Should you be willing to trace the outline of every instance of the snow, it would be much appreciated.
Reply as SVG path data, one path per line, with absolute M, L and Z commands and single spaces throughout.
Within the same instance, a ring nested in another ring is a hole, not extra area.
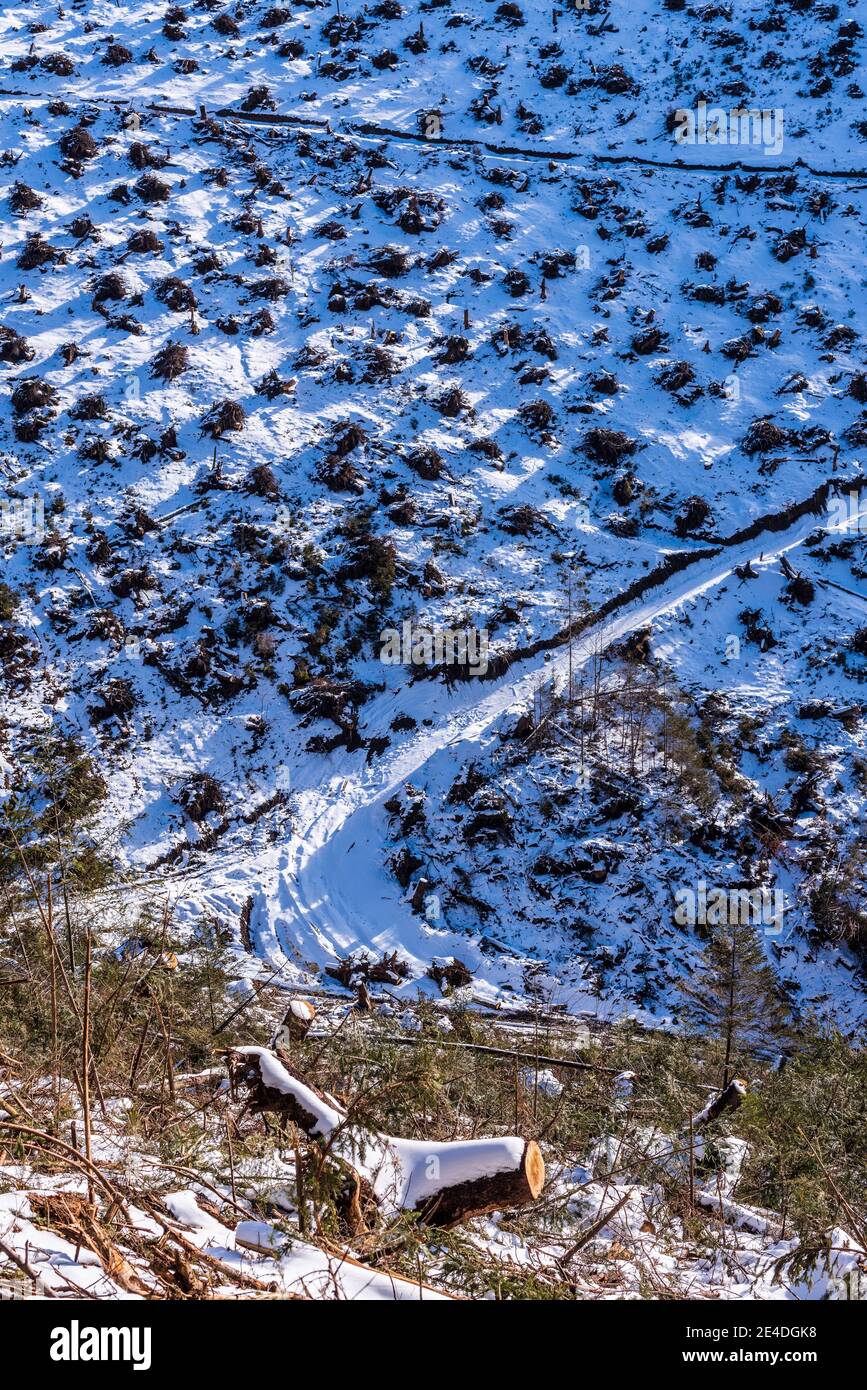
M 827 1252 L 793 1271 L 798 1238 L 782 1238 L 773 1214 L 750 1208 L 731 1196 L 747 1151 L 742 1140 L 718 1139 L 725 1167 L 696 1189 L 697 1203 L 726 1222 L 725 1241 L 697 1242 L 694 1228 L 688 1238 L 669 1213 L 660 1187 L 638 1181 L 623 1170 L 622 1139 L 610 1135 L 600 1142 L 610 1160 L 593 1174 L 583 1167 L 557 1168 L 549 1175 L 547 1202 L 555 1217 L 550 1233 L 541 1230 L 529 1242 L 516 1232 L 503 1229 L 497 1213 L 469 1225 L 463 1234 L 483 1255 L 525 1272 L 557 1266 L 566 1245 L 606 1218 L 583 1255 L 575 1290 L 595 1299 L 644 1297 L 648 1281 L 671 1296 L 770 1300 L 857 1297 L 866 1254 L 847 1231 L 836 1229 L 827 1232 Z M 226 1293 L 239 1294 L 232 1275 L 245 1274 L 284 1293 L 324 1299 L 421 1299 L 449 1297 L 449 1278 L 428 1275 L 424 1284 L 382 1270 L 365 1268 L 359 1252 L 320 1249 L 290 1230 L 256 1216 L 217 1219 L 201 1202 L 214 1203 L 214 1189 L 200 1195 L 195 1186 L 168 1193 L 164 1198 L 169 1222 L 214 1263 L 218 1293 L 220 1266 L 226 1270 Z M 77 1288 L 108 1300 L 136 1298 L 105 1274 L 96 1256 L 33 1220 L 27 1192 L 84 1191 L 78 1178 L 37 1175 L 8 1165 L 0 1169 L 0 1182 L 25 1183 L 25 1189 L 0 1192 L 0 1241 L 14 1249 L 37 1275 L 37 1291 L 67 1298 Z M 404 1194 L 407 1205 L 432 1195 L 424 1180 L 425 1164 L 439 1156 L 444 1178 L 463 1181 L 495 1166 L 498 1152 L 520 1157 L 514 1141 L 488 1141 L 448 1146 L 389 1140 L 389 1151 L 413 1177 Z M 152 1174 L 96 1124 L 95 1142 L 102 1161 L 139 1173 L 145 1190 Z M 280 1182 L 292 1184 L 293 1166 L 272 1155 L 274 1186 L 269 1196 L 276 1209 L 295 1215 L 291 1203 L 280 1196 Z M 133 1229 L 146 1240 L 160 1240 L 164 1228 L 133 1203 L 128 1208 Z M 236 1164 L 239 1193 L 254 1176 L 260 1185 L 264 1170 L 262 1158 Z M 671 1152 L 670 1140 L 638 1135 L 639 1147 L 665 1163 Z M 131 1269 L 146 1281 L 150 1274 L 135 1254 L 127 1256 Z M 366 1146 L 367 1161 L 376 1159 L 376 1145 Z M 459 1166 L 448 1168 L 450 1147 Z
M 37 1295 L 53 1297 L 64 1295 L 93 1296 L 104 1299 L 126 1299 L 132 1297 L 105 1274 L 97 1256 L 85 1248 L 79 1249 L 41 1224 L 35 1224 L 29 1219 L 31 1211 L 25 1194 L 18 1192 L 0 1192 L 0 1241 L 10 1245 L 36 1274 Z
M 541 1068 L 537 1072 L 531 1069 L 524 1070 L 521 1074 L 522 1081 L 525 1087 L 532 1090 L 537 1089 L 540 1094 L 550 1097 L 558 1097 L 564 1089 L 562 1084 L 549 1068 Z
M 165 1200 L 175 1218 L 192 1231 L 197 1243 L 209 1254 L 223 1260 L 230 1267 L 238 1261 L 243 1269 L 244 1256 L 231 1254 L 241 1247 L 241 1252 L 252 1249 L 267 1258 L 256 1261 L 256 1277 L 266 1281 L 274 1280 L 285 1294 L 299 1294 L 318 1299 L 409 1301 L 428 1299 L 442 1301 L 447 1295 L 395 1276 L 366 1269 L 349 1258 L 331 1255 L 305 1241 L 290 1239 L 267 1222 L 241 1221 L 233 1231 L 202 1210 L 191 1191 L 171 1195 Z
M 627 1070 L 619 1073 L 614 1077 L 614 1086 L 616 1095 L 622 1100 L 628 1100 L 632 1095 L 634 1090 L 633 1083 L 636 1078 L 636 1074 L 631 1071 Z
M 496 528 L 504 503 L 526 501 L 558 528 L 558 541 L 579 566 L 589 600 L 598 605 L 687 541 L 672 545 L 669 514 L 693 491 L 712 501 L 715 529 L 723 535 L 807 493 L 816 483 L 816 465 L 796 452 L 785 467 L 761 474 L 733 445 L 783 380 L 808 362 L 804 329 L 796 327 L 804 296 L 786 288 L 792 267 L 779 265 L 756 241 L 739 242 L 737 275 L 779 294 L 788 331 L 777 353 L 754 354 L 739 367 L 740 399 L 720 406 L 707 394 L 689 409 L 702 418 L 692 427 L 649 374 L 661 364 L 628 360 L 637 307 L 649 293 L 672 339 L 690 322 L 695 347 L 687 354 L 705 374 L 710 366 L 701 346 L 712 336 L 717 376 L 719 345 L 745 326 L 738 306 L 702 306 L 700 333 L 672 287 L 694 273 L 693 260 L 709 238 L 678 222 L 678 241 L 657 261 L 612 225 L 618 244 L 636 255 L 636 284 L 624 297 L 599 301 L 599 277 L 608 274 L 594 247 L 591 273 L 552 281 L 547 301 L 512 300 L 500 286 L 501 272 L 575 236 L 576 170 L 545 171 L 520 159 L 465 159 L 453 151 L 402 147 L 393 167 L 377 172 L 374 193 L 403 181 L 431 190 L 447 204 L 442 227 L 407 245 L 417 262 L 404 281 L 414 293 L 430 297 L 431 319 L 410 319 L 389 310 L 382 322 L 402 334 L 402 374 L 394 388 L 354 385 L 349 400 L 320 373 L 301 373 L 294 397 L 267 403 L 254 386 L 273 367 L 284 375 L 305 343 L 346 356 L 361 350 L 369 330 L 347 310 L 335 323 L 326 309 L 327 285 L 369 254 L 370 243 L 401 239 L 393 224 L 368 204 L 327 256 L 314 231 L 346 196 L 346 187 L 317 163 L 316 182 L 298 185 L 298 166 L 312 168 L 286 135 L 251 134 L 252 149 L 293 182 L 290 200 L 265 199 L 267 236 L 292 225 L 295 298 L 271 305 L 278 332 L 244 341 L 216 330 L 215 320 L 237 304 L 238 288 L 218 278 L 196 280 L 200 334 L 182 334 L 192 359 L 190 373 L 159 387 L 146 366 L 183 322 L 151 300 L 156 281 L 170 273 L 191 277 L 190 247 L 214 247 L 234 273 L 242 273 L 248 247 L 230 228 L 237 209 L 235 190 L 220 190 L 205 177 L 217 150 L 190 142 L 191 126 L 168 116 L 147 115 L 144 134 L 158 145 L 185 144 L 184 189 L 171 165 L 165 172 L 181 229 L 180 244 L 162 230 L 165 252 L 155 260 L 127 256 L 122 266 L 131 291 L 148 305 L 143 333 L 118 339 L 81 301 L 92 268 L 74 261 L 28 277 L 31 301 L 10 306 L 10 322 L 29 333 L 37 352 L 18 374 L 43 373 L 70 405 L 96 379 L 57 364 L 57 346 L 71 334 L 86 343 L 111 410 L 151 434 L 173 421 L 185 456 L 154 459 L 146 470 L 127 459 L 109 491 L 59 440 L 57 462 L 36 451 L 29 477 L 62 488 L 69 519 L 95 506 L 100 525 L 120 538 L 125 505 L 133 501 L 163 520 L 134 546 L 128 560 L 150 563 L 161 587 L 148 610 L 111 594 L 109 576 L 79 553 L 75 569 L 148 648 L 172 665 L 258 581 L 255 572 L 237 582 L 223 573 L 223 554 L 238 513 L 279 537 L 284 507 L 235 492 L 195 494 L 211 445 L 197 436 L 202 410 L 228 392 L 248 408 L 249 429 L 219 447 L 236 487 L 252 462 L 268 461 L 299 509 L 311 543 L 330 550 L 329 525 L 345 503 L 310 480 L 323 427 L 347 416 L 366 422 L 379 448 L 401 454 L 417 438 L 444 450 L 455 485 L 427 484 L 411 473 L 413 490 L 452 529 L 474 509 L 484 523 L 456 565 L 455 583 L 484 589 L 475 621 L 488 626 L 499 602 L 519 598 L 521 622 L 493 634 L 494 643 L 548 633 L 562 619 L 562 576 L 547 532 L 517 542 Z M 363 707 L 364 733 L 388 733 L 391 746 L 368 764 L 363 754 L 305 752 L 297 718 L 266 677 L 224 711 L 173 691 L 164 710 L 165 681 L 145 662 L 82 635 L 70 644 L 45 616 L 48 604 L 73 602 L 78 581 L 60 571 L 42 579 L 42 601 L 28 609 L 28 622 L 67 685 L 69 715 L 87 729 L 92 687 L 113 675 L 131 678 L 155 727 L 146 741 L 136 712 L 128 723 L 129 746 L 100 736 L 132 869 L 144 877 L 167 850 L 179 853 L 179 914 L 190 920 L 213 911 L 232 920 L 253 895 L 257 952 L 290 980 L 309 984 L 312 970 L 365 946 L 375 954 L 397 947 L 412 965 L 408 988 L 415 990 L 434 956 L 463 955 L 470 916 L 446 899 L 435 921 L 413 914 L 385 866 L 384 802 L 410 777 L 435 801 L 444 796 L 459 765 L 485 758 L 504 726 L 531 699 L 540 675 L 540 661 L 525 662 L 501 682 L 406 686 L 404 672 L 365 658 L 358 673 L 387 687 Z M 770 656 L 750 680 L 747 648 L 740 666 L 719 664 L 719 634 L 738 630 L 731 572 L 735 565 L 763 553 L 762 590 L 780 585 L 774 558 L 804 548 L 815 518 L 700 561 L 575 645 L 575 670 L 585 669 L 595 645 L 653 622 L 657 652 L 681 678 L 766 706 L 774 700 L 781 719 L 808 673 Z M 68 218 L 90 207 L 102 227 L 103 243 L 81 257 L 103 270 L 141 224 L 140 210 L 108 201 L 134 135 L 106 111 L 91 130 L 110 143 L 109 168 L 88 164 L 79 180 L 61 179 L 48 165 L 50 142 L 64 128 L 34 97 L 38 117 L 22 124 L 10 99 L 6 106 L 7 144 L 24 152 L 15 174 L 40 185 L 55 180 L 44 211 L 12 221 L 6 263 L 10 290 L 21 278 L 13 266 L 26 234 L 40 228 L 50 241 L 67 244 Z M 611 534 L 609 483 L 575 451 L 586 417 L 572 413 L 600 364 L 629 380 L 616 405 L 600 400 L 586 423 L 613 423 L 643 443 L 636 465 L 658 506 L 631 542 Z M 491 335 L 516 314 L 527 331 L 549 331 L 559 354 L 542 395 L 564 411 L 562 428 L 553 446 L 539 451 L 518 425 L 511 364 L 491 346 Z M 448 430 L 427 400 L 456 376 L 434 363 L 437 337 L 461 328 L 460 300 L 472 299 L 470 332 L 477 419 Z M 172 803 L 172 790 L 194 768 L 229 784 L 229 832 L 219 853 L 194 862 L 201 832 Z M 617 168 L 620 193 L 603 179 L 597 193 L 606 208 L 634 201 L 667 226 L 695 183 L 675 172 L 658 182 L 647 171 Z M 834 242 L 832 258 L 811 262 L 811 274 L 843 320 L 850 313 L 840 296 L 858 279 L 842 206 L 827 211 L 822 233 Z M 533 198 L 515 198 L 509 245 L 491 238 L 476 205 L 497 167 L 531 178 Z M 863 1007 L 835 953 L 796 975 L 812 1006 L 830 992 L 854 1027 Z M 297 656 L 302 629 L 316 625 L 302 583 L 289 578 L 276 678 L 283 679 Z M 855 413 L 827 377 L 790 407 L 813 427 Z M 509 907 L 523 907 L 521 873 L 509 880 L 513 893 L 494 890 L 498 935 L 524 958 L 537 954 L 531 935 L 510 919 Z M 516 988 L 522 964 L 469 951 L 485 998 Z M 465 266 L 493 276 L 470 294 L 464 277 L 424 269 L 424 256 L 456 242 Z M 590 999 L 573 944 L 557 953 L 560 986 L 580 1010 Z M 145 619 L 192 596 L 195 608 L 168 642 L 162 635 L 152 649 Z M 509 467 L 467 467 L 466 444 L 493 432 L 502 440 Z M 397 529 L 401 555 L 409 565 L 433 557 L 425 526 Z M 741 191 L 710 216 L 769 216 L 761 190 Z M 244 827 L 239 815 L 277 791 L 284 800 L 267 816 L 272 836 Z M 604 943 L 618 949 L 615 910 L 605 891 L 594 905 Z M 356 151 L 354 168 L 380 145 L 374 140 L 325 142 L 324 151 Z M 430 600 L 425 613 L 433 624 L 451 623 L 457 594 Z M 265 744 L 253 749 L 245 722 L 267 708 Z M 568 472 L 584 502 L 551 486 L 549 473 Z M 519 770 L 516 787 L 521 814 L 531 817 L 534 797 Z M 685 615 L 709 629 L 700 649 L 681 626 Z M 627 964 L 613 1002 L 627 1007 L 634 980 Z M 24 727 L 38 717 L 34 701 L 19 695 L 16 713 Z M 417 727 L 399 737 L 389 728 L 410 708 Z M 559 653 L 544 668 L 545 677 L 564 678 L 565 660 Z M 406 388 L 418 382 L 426 398 L 402 403 Z M 609 346 L 592 346 L 594 327 L 605 324 Z M 12 563 L 27 566 L 30 547 L 18 547 Z M 858 364 L 857 352 L 842 352 L 843 371 Z M 191 550 L 177 559 L 168 548 L 178 541 Z M 100 69 L 100 82 L 118 81 L 114 69 Z M 671 1010 L 662 990 L 655 1014 Z
M 769 796 L 782 814 L 804 786 L 792 740 L 819 773 L 814 802 L 794 811 L 782 843 L 748 864 L 785 902 L 783 930 L 762 940 L 796 1014 L 861 1038 L 867 1013 L 862 964 L 843 941 L 817 938 L 811 903 L 825 851 L 849 854 L 867 815 L 865 664 L 852 639 L 867 623 L 866 415 L 852 384 L 864 369 L 864 5 L 769 8 L 766 0 L 680 12 L 619 0 L 595 14 L 526 3 L 521 25 L 479 0 L 386 16 L 374 6 L 297 4 L 278 25 L 250 4 L 220 33 L 217 10 L 190 6 L 174 31 L 151 0 L 58 7 L 32 0 L 2 14 L 3 322 L 29 340 L 33 359 L 0 363 L 0 392 L 38 375 L 59 393 L 36 439 L 16 438 L 14 410 L 2 423 L 0 473 L 9 499 L 41 498 L 70 555 L 53 569 L 36 544 L 0 536 L 5 580 L 20 596 L 4 661 L 0 800 L 11 797 L 35 732 L 75 730 L 107 780 L 108 800 L 92 833 L 115 844 L 130 895 L 169 891 L 182 934 L 214 919 L 233 934 L 239 1003 L 264 979 L 311 994 L 346 956 L 396 954 L 408 973 L 374 994 L 374 1006 L 404 1031 L 422 1032 L 414 999 L 450 1003 L 428 973 L 432 963 L 460 959 L 473 974 L 460 996 L 469 1007 L 534 1010 L 541 997 L 573 1018 L 680 1027 L 679 983 L 694 971 L 704 941 L 672 920 L 674 888 L 740 881 L 750 814 Z M 689 803 L 656 763 L 641 780 L 614 753 L 593 786 L 579 787 L 576 738 L 539 750 L 509 737 L 544 685 L 590 680 L 600 651 L 650 627 L 653 680 L 675 693 L 691 722 L 735 750 L 710 810 Z M 538 649 L 495 679 L 447 684 L 377 660 L 378 633 L 401 624 L 489 632 L 492 656 L 549 639 L 564 624 L 567 601 L 600 617 L 570 648 Z M 742 101 L 785 114 L 784 148 L 675 143 L 665 120 L 703 95 L 727 111 Z M 379 1190 L 410 1206 L 452 1162 L 464 1178 L 497 1154 L 470 1149 L 459 1158 L 394 1140 L 367 1156 Z M 327 746 L 337 726 L 298 709 L 300 662 L 322 677 L 369 686 L 358 708 L 359 747 Z M 778 1296 L 764 1263 L 774 1221 L 740 1209 L 732 1185 L 699 1198 L 742 1234 L 761 1296 Z M 352 570 L 353 529 L 361 515 L 396 547 L 394 592 L 382 603 Z M 329 1137 L 345 1117 L 253 1047 L 267 1085 L 294 1094 Z M 108 1281 L 14 1212 L 44 1257 L 40 1278 Z M 185 779 L 206 770 L 220 782 L 227 808 L 194 823 L 180 802 Z M 167 203 L 144 203 L 130 154 L 137 143 L 166 158 Z M 490 794 L 501 794 L 515 825 L 511 841 L 472 838 L 467 823 Z M 322 472 L 348 424 L 363 426 L 352 487 L 329 487 Z M 805 499 L 826 479 L 840 485 L 828 506 L 731 544 L 723 541 Z M 200 431 L 207 410 L 228 396 L 245 407 L 246 427 L 215 442 Z M 587 453 L 588 429 L 620 429 L 636 446 L 615 468 Z M 99 150 L 73 171 L 62 167 L 59 139 L 83 121 Z M 755 454 L 743 447 L 753 420 L 767 415 L 790 434 L 784 446 Z M 129 714 L 94 720 L 102 687 L 128 680 L 136 700 Z M 169 341 L 187 348 L 189 369 L 170 383 L 150 374 Z M 692 561 L 622 607 L 622 594 L 673 555 Z M 173 275 L 195 292 L 195 324 L 156 292 Z M 710 505 L 708 524 L 682 534 L 675 518 L 696 494 Z M 16 263 L 35 232 L 60 254 L 29 271 Z M 13 216 L 7 198 L 19 179 L 40 194 L 42 207 Z M 738 1275 L 693 1267 L 690 1277 L 745 1297 Z M 119 269 L 124 299 L 93 307 L 96 281 Z M 811 604 L 791 600 L 784 559 L 816 585 Z M 750 641 L 742 612 L 763 613 L 777 645 Z M 660 382 L 673 361 L 686 361 L 695 382 L 674 392 Z M 397 245 L 407 256 L 402 274 L 379 273 L 376 253 Z M 539 400 L 554 412 L 547 431 L 531 429 L 520 408 Z M 270 499 L 249 486 L 256 465 L 272 468 L 280 495 Z M 422 861 L 405 889 L 392 868 L 401 847 Z M 257 646 L 257 605 L 268 600 L 273 654 Z M 625 787 L 638 804 L 616 816 L 601 795 Z M 391 376 L 368 380 L 370 351 L 391 353 Z M 451 792 L 472 767 L 482 788 L 463 804 Z M 418 446 L 441 455 L 441 477 L 418 472 Z M 638 1186 L 617 1221 L 640 1233 Z M 104 398 L 108 418 L 76 418 L 95 392 Z M 139 255 L 128 240 L 151 230 L 163 248 Z M 632 1104 L 634 1075 L 615 1077 L 617 1104 Z M 117 593 L 124 573 L 147 573 L 149 588 Z M 252 900 L 253 952 L 241 940 L 240 917 Z M 441 134 L 424 139 L 419 117 L 436 108 Z M 261 388 L 269 372 L 294 385 L 271 398 Z M 465 359 L 443 361 L 444 343 L 465 337 Z M 110 41 L 128 47 L 131 62 L 103 62 Z M 780 252 L 777 240 L 804 230 L 807 246 Z M 647 354 L 633 344 L 651 326 L 662 340 Z M 318 1289 L 334 1271 L 306 1253 Z M 467 397 L 453 416 L 440 403 L 457 386 Z M 259 333 L 252 317 L 266 305 L 274 328 Z M 410 907 L 421 875 L 430 911 Z M 603 1134 L 589 1165 L 617 1151 Z M 637 494 L 623 501 L 622 474 L 635 474 Z M 561 1084 L 545 1069 L 537 1080 L 547 1096 Z M 99 236 L 70 230 L 85 215 Z M 530 511 L 524 535 L 511 507 Z
M 194 1192 L 189 1189 L 167 1194 L 164 1199 L 166 1207 L 174 1218 L 183 1225 L 191 1227 L 203 1246 L 221 1242 L 229 1251 L 235 1247 L 235 1237 L 222 1224 L 199 1206 Z

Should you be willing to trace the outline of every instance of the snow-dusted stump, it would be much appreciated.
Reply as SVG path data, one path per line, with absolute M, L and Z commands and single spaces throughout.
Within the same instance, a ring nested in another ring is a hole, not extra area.
M 349 1113 L 333 1099 L 295 1077 L 274 1054 L 262 1047 L 235 1048 L 228 1054 L 234 1088 L 247 1091 L 252 1111 L 274 1113 L 296 1124 L 310 1138 L 325 1140 L 330 1154 L 347 1166 L 356 1181 L 349 1205 L 354 1225 L 362 1223 L 366 1206 L 383 1212 L 414 1211 L 427 1223 L 447 1227 L 492 1210 L 526 1205 L 540 1196 L 545 1176 L 544 1162 L 537 1143 L 517 1136 L 442 1143 L 407 1140 L 370 1131 L 356 1132 Z
M 315 1020 L 316 1010 L 309 1001 L 302 999 L 293 999 L 289 1005 L 272 1041 L 272 1046 L 288 1048 L 295 1042 L 304 1038 Z

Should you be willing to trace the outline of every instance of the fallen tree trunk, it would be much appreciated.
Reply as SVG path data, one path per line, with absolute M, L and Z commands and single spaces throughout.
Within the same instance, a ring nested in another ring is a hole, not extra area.
M 747 1092 L 747 1086 L 746 1082 L 735 1077 L 706 1107 L 692 1118 L 692 1133 L 698 1133 L 726 1111 L 739 1108 L 743 1098 Z
M 488 1171 L 477 1177 L 444 1185 L 428 1196 L 419 1195 L 417 1182 L 413 1185 L 416 1199 L 412 1207 L 426 1223 L 447 1228 L 475 1216 L 499 1209 L 524 1206 L 537 1199 L 542 1190 L 545 1175 L 544 1162 L 538 1145 L 534 1140 L 506 1139 L 459 1142 L 446 1145 L 417 1145 L 418 1149 L 449 1150 L 452 1180 L 464 1163 L 469 1172 L 481 1160 L 484 1166 L 504 1165 L 497 1171 Z M 425 1166 L 437 1160 L 436 1152 L 429 1152 L 424 1160 Z M 484 1147 L 480 1156 L 471 1152 L 474 1143 Z
M 350 1204 L 356 1231 L 371 1208 L 383 1212 L 412 1211 L 429 1224 L 446 1228 L 491 1210 L 524 1206 L 539 1197 L 545 1178 L 544 1160 L 536 1142 L 515 1136 L 439 1143 L 408 1140 L 368 1130 L 355 1131 L 350 1113 L 333 1099 L 297 1077 L 268 1050 L 257 1047 L 233 1048 L 228 1055 L 234 1090 L 246 1089 L 251 1109 L 258 1113 L 273 1113 L 297 1125 L 308 1138 L 323 1141 L 327 1153 L 347 1167 L 355 1182 Z

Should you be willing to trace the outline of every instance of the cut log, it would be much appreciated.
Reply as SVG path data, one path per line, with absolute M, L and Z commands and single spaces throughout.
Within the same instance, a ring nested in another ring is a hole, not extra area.
M 443 1227 L 450 1227 L 468 1219 L 491 1211 L 525 1206 L 538 1198 L 544 1185 L 545 1169 L 541 1152 L 535 1140 L 526 1140 L 516 1166 L 441 1188 L 431 1196 L 417 1200 L 412 1208 L 425 1223 Z M 471 1144 L 454 1143 L 442 1146 L 427 1146 L 434 1150 L 441 1147 L 454 1151 L 451 1156 L 452 1160 L 472 1162 L 472 1157 L 468 1152 L 461 1154 L 460 1150 L 470 1150 Z M 470 1141 L 484 1143 L 491 1151 L 488 1156 L 492 1163 L 496 1161 L 492 1150 L 497 1141 Z M 513 1153 L 502 1152 L 502 1161 L 513 1162 Z M 514 1140 L 503 1140 L 501 1144 L 512 1145 Z
M 233 1048 L 228 1055 L 235 1092 L 246 1089 L 252 1111 L 277 1114 L 298 1126 L 309 1139 L 325 1141 L 329 1154 L 349 1170 L 356 1199 L 352 1204 L 355 1227 L 372 1212 L 412 1211 L 427 1223 L 445 1228 L 492 1210 L 524 1206 L 538 1198 L 544 1185 L 545 1167 L 537 1142 L 516 1136 L 448 1142 L 428 1142 L 404 1139 L 353 1127 L 351 1114 L 331 1097 L 302 1080 L 268 1050 L 256 1047 Z

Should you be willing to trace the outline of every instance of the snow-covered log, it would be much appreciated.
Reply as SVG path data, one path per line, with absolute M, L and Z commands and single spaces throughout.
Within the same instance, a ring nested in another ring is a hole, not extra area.
M 515 1136 L 450 1142 L 429 1142 L 403 1139 L 368 1130 L 358 1132 L 344 1106 L 296 1076 L 267 1049 L 256 1047 L 234 1048 L 229 1055 L 235 1088 L 247 1088 L 252 1110 L 278 1114 L 293 1122 L 310 1138 L 326 1141 L 330 1153 L 350 1168 L 358 1180 L 356 1210 L 363 1199 L 371 1199 L 382 1212 L 413 1211 L 430 1224 L 446 1227 L 494 1209 L 522 1206 L 538 1198 L 544 1184 L 545 1170 L 541 1153 L 535 1141 Z
M 747 1083 L 739 1078 L 735 1078 L 720 1092 L 699 1112 L 692 1118 L 692 1129 L 694 1133 L 698 1132 L 715 1120 L 727 1110 L 739 1108 L 743 1098 L 747 1092 Z
M 722 1220 L 738 1229 L 746 1230 L 773 1240 L 779 1240 L 782 1235 L 783 1225 L 776 1214 L 755 1209 L 734 1200 L 721 1192 L 715 1191 L 709 1186 L 696 1190 L 695 1199 L 698 1205 L 711 1210 L 720 1216 Z

